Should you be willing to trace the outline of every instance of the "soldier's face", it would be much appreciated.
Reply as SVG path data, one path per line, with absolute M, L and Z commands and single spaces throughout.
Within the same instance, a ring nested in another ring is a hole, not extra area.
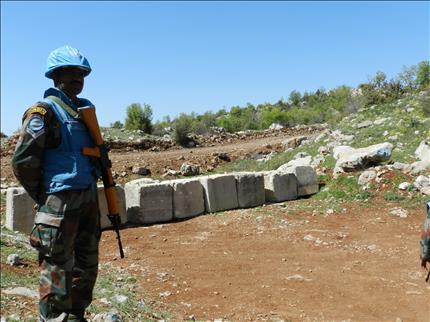
M 77 96 L 83 90 L 84 82 L 84 78 L 88 73 L 84 70 L 79 68 L 73 67 L 64 67 L 59 69 L 55 71 L 54 78 L 55 83 L 57 88 L 63 91 L 70 96 L 73 97 Z

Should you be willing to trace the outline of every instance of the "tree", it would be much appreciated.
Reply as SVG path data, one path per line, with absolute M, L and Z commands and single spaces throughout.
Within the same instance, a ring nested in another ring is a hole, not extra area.
M 428 61 L 423 61 L 418 64 L 416 75 L 416 82 L 420 89 L 421 88 L 425 88 L 430 85 L 430 62 Z
M 181 113 L 179 117 L 174 120 L 173 125 L 173 137 L 175 142 L 181 145 L 186 145 L 189 140 L 188 135 L 190 134 L 192 125 L 193 123 L 192 117 L 184 113 Z
M 386 84 L 386 78 L 387 78 L 385 73 L 381 71 L 378 71 L 375 76 L 371 79 L 371 83 L 375 89 L 382 89 Z
M 119 121 L 118 120 L 116 121 L 115 122 L 110 124 L 111 129 L 112 128 L 119 129 L 123 128 L 124 125 Z
M 403 66 L 402 72 L 398 74 L 397 79 L 403 87 L 404 88 L 409 90 L 414 89 L 415 89 L 416 85 L 416 81 L 415 79 L 417 70 L 417 66 L 413 66 L 409 67 Z
M 298 105 L 299 104 L 301 100 L 301 96 L 300 92 L 294 90 L 290 93 L 289 97 L 289 101 L 294 105 Z
M 152 133 L 153 128 L 152 123 L 152 110 L 149 104 L 144 104 L 143 110 L 141 104 L 137 103 L 134 103 L 127 107 L 127 116 L 125 122 L 125 128 L 129 130 L 140 130 L 148 134 Z

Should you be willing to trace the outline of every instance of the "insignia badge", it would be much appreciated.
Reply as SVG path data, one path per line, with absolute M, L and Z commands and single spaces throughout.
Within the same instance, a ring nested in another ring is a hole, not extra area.
M 35 107 L 31 107 L 28 111 L 27 114 L 34 114 L 36 113 L 42 115 L 42 116 L 46 114 L 47 112 L 48 111 L 44 108 L 40 106 L 33 106 Z
M 28 133 L 35 139 L 44 133 L 44 123 L 43 119 L 39 116 L 33 116 L 29 121 L 26 128 L 26 132 Z

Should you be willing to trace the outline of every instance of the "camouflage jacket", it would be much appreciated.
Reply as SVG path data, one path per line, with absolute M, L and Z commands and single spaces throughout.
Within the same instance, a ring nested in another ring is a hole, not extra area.
M 420 254 L 421 258 L 430 262 L 430 201 L 428 201 L 427 204 L 427 214 L 425 219 L 421 238 L 420 245 Z
M 38 102 L 27 110 L 24 114 L 22 120 L 22 126 L 19 139 L 16 146 L 12 161 L 13 172 L 20 183 L 36 203 L 41 204 L 45 198 L 44 193 L 44 189 L 42 185 L 42 167 L 43 157 L 45 149 L 58 147 L 61 142 L 60 125 L 49 105 L 42 102 Z

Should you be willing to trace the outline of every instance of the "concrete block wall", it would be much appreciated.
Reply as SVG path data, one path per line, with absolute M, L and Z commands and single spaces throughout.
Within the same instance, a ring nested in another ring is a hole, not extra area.
M 122 223 L 145 224 L 151 224 L 171 221 L 174 217 L 178 219 L 194 217 L 204 213 L 210 213 L 239 208 L 246 208 L 259 206 L 267 202 L 280 202 L 294 199 L 318 192 L 318 182 L 316 172 L 309 166 L 298 166 L 288 169 L 288 172 L 273 171 L 263 172 L 243 172 L 227 174 L 222 174 L 160 182 L 152 179 L 139 179 L 126 183 L 123 189 L 119 184 L 116 188 L 118 197 L 120 214 Z M 35 212 L 33 208 L 34 203 L 22 187 L 8 189 L 6 200 L 6 227 L 13 230 L 29 233 L 33 225 Z M 106 216 L 107 212 L 106 201 L 102 187 L 98 188 L 102 228 L 110 227 L 110 222 Z

